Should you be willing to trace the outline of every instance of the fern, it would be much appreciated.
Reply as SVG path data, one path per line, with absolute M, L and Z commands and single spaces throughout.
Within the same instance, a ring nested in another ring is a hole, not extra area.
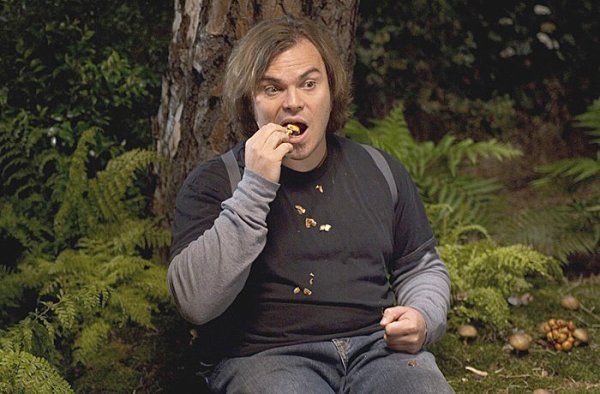
M 557 188 L 564 187 L 571 202 L 561 206 L 546 205 L 521 212 L 516 212 L 501 220 L 504 231 L 497 236 L 507 242 L 520 242 L 533 245 L 536 249 L 553 255 L 566 262 L 572 253 L 591 254 L 597 253 L 600 240 L 600 185 L 600 151 L 597 150 L 595 158 L 581 157 L 566 159 L 535 168 L 543 176 L 531 183 L 539 191 L 543 187 L 555 194 Z M 588 128 L 595 144 L 600 144 L 600 98 L 588 108 L 587 112 L 576 117 L 578 126 Z
M 554 180 L 559 179 L 566 180 L 573 187 L 578 187 L 579 185 L 587 183 L 600 180 L 600 151 L 598 151 L 595 158 L 585 158 L 585 157 L 565 159 L 561 160 L 545 165 L 537 167 L 536 170 L 545 176 L 533 182 L 533 186 L 540 186 L 547 185 Z
M 543 177 L 535 182 L 534 185 L 545 185 L 557 179 L 561 179 L 567 181 L 570 186 L 577 187 L 583 184 L 600 180 L 600 151 L 597 151 L 595 158 L 587 158 L 581 157 L 562 160 L 536 168 L 537 171 L 543 174 Z M 576 125 L 580 127 L 589 129 L 587 133 L 593 138 L 592 142 L 600 146 L 600 99 L 596 99 L 586 112 L 576 117 Z
M 469 139 L 457 141 L 455 137 L 446 134 L 437 145 L 430 141 L 421 143 L 413 140 L 403 115 L 403 106 L 396 106 L 383 120 L 375 121 L 372 128 L 368 129 L 353 119 L 346 126 L 345 131 L 348 136 L 357 141 L 370 144 L 393 155 L 404 165 L 419 188 L 426 205 L 442 205 L 447 207 L 442 213 L 446 222 L 446 229 L 437 228 L 442 219 L 433 220 L 434 229 L 439 239 L 450 233 L 447 226 L 451 223 L 455 227 L 477 224 L 484 227 L 492 222 L 488 203 L 496 199 L 496 192 L 502 187 L 496 180 L 478 178 L 468 175 L 466 170 L 478 164 L 482 159 L 491 158 L 498 160 L 510 159 L 521 155 L 520 151 L 508 145 L 493 140 L 478 142 Z
M 83 328 L 80 333 L 74 344 L 75 350 L 73 354 L 73 362 L 80 362 L 83 364 L 92 364 L 95 353 L 108 336 L 112 326 L 105 321 L 96 321 L 84 327 Z
M 74 393 L 65 379 L 61 377 L 58 371 L 54 368 L 44 359 L 23 351 L 18 351 L 4 350 L 0 349 L 0 392 L 7 393 Z
M 498 218 L 498 227 L 503 230 L 494 235 L 501 242 L 507 244 L 518 242 L 534 246 L 539 251 L 556 257 L 562 261 L 567 261 L 570 254 L 576 253 L 591 254 L 596 252 L 600 238 L 600 212 L 593 207 L 598 205 L 591 202 L 574 203 L 563 206 L 547 206 L 515 213 L 511 215 Z
M 139 218 L 145 208 L 145 203 L 134 183 L 138 173 L 157 161 L 157 155 L 151 152 L 135 150 L 111 160 L 105 169 L 91 178 L 87 172 L 88 147 L 98 130 L 90 129 L 82 134 L 73 156 L 68 160 L 69 170 L 67 179 L 59 182 L 65 188 L 55 190 L 53 198 L 61 202 L 55 216 L 53 234 L 63 238 L 78 237 L 78 249 L 65 249 L 54 258 L 29 251 L 15 272 L 0 271 L 0 306 L 17 306 L 26 288 L 38 293 L 38 306 L 22 320 L 0 332 L 0 351 L 24 352 L 45 359 L 53 365 L 65 367 L 80 365 L 90 368 L 94 361 L 93 353 L 103 341 L 109 338 L 112 328 L 132 322 L 141 327 L 153 329 L 153 316 L 169 299 L 165 281 L 166 268 L 138 256 L 141 251 L 169 245 L 171 235 L 153 220 Z M 6 204 L 1 207 L 10 215 L 3 216 L 4 228 L 17 228 L 18 218 L 11 209 L 11 205 Z M 22 240 L 29 240 L 32 233 L 23 233 Z M 29 218 L 22 222 L 29 225 Z
M 92 209 L 86 204 L 85 194 L 89 188 L 86 166 L 86 160 L 88 155 L 89 147 L 98 130 L 93 128 L 87 130 L 83 133 L 71 158 L 70 163 L 66 188 L 62 194 L 63 196 L 62 203 L 54 219 L 54 230 L 57 235 L 64 238 L 68 234 L 77 234 L 86 233 L 89 227 L 93 227 L 94 223 L 90 220 L 95 216 L 88 210 Z
M 575 117 L 576 121 L 576 125 L 580 127 L 589 129 L 588 134 L 593 138 L 592 141 L 594 143 L 600 145 L 600 99 L 596 99 L 587 109 L 587 111 Z

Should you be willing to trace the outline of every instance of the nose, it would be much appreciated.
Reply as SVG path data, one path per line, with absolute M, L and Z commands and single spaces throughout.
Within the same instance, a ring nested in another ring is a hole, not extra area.
M 304 105 L 301 94 L 295 87 L 291 87 L 286 90 L 285 97 L 283 104 L 284 110 L 295 113 L 303 109 Z

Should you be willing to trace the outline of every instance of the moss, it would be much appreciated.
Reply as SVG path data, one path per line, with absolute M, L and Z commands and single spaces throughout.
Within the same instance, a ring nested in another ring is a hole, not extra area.
M 519 355 L 503 348 L 511 331 L 504 332 L 504 338 L 494 341 L 484 339 L 491 336 L 484 331 L 473 343 L 464 344 L 455 332 L 449 332 L 442 341 L 432 346 L 430 350 L 435 354 L 440 368 L 456 392 L 465 393 L 500 392 L 530 392 L 537 388 L 544 388 L 556 393 L 600 392 L 600 378 L 595 369 L 600 363 L 600 315 L 593 312 L 600 310 L 600 278 L 589 278 L 580 282 L 549 286 L 531 291 L 534 299 L 528 306 L 512 307 L 510 315 L 511 327 L 524 330 L 533 336 L 535 341 L 540 337 L 536 330 L 538 324 L 551 318 L 561 318 L 567 320 L 573 320 L 576 325 L 588 329 L 591 339 L 589 345 L 578 347 L 569 353 L 557 352 L 547 349 L 540 343 L 533 342 L 529 352 Z M 578 298 L 587 310 L 570 311 L 561 307 L 559 303 L 561 296 L 571 294 Z M 489 373 L 487 377 L 480 377 L 466 370 L 467 365 Z

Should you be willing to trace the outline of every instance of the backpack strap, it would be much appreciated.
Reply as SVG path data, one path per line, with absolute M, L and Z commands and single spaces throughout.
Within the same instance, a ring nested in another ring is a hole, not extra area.
M 369 154 L 384 177 L 388 184 L 392 198 L 394 208 L 398 201 L 398 195 L 396 183 L 388 163 L 380 151 L 369 145 L 364 144 L 360 144 Z M 224 154 L 220 156 L 224 163 L 229 177 L 232 195 L 241 179 L 241 175 L 237 160 L 231 149 Z
M 360 144 L 370 155 L 381 172 L 385 178 L 388 184 L 391 194 L 394 208 L 398 201 L 398 193 L 396 183 L 388 163 L 380 151 L 369 145 L 364 144 Z
M 237 160 L 232 150 L 229 150 L 224 154 L 220 156 L 225 165 L 228 175 L 230 181 L 231 191 L 232 195 L 241 179 L 241 173 L 238 164 Z

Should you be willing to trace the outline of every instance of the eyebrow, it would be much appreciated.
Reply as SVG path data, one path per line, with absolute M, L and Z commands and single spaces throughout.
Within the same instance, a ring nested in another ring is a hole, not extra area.
M 268 76 L 265 76 L 261 78 L 259 82 L 261 83 L 265 82 L 269 82 L 277 84 L 283 84 L 283 81 L 277 78 Z M 317 72 L 317 73 L 321 73 L 321 72 L 317 67 L 313 67 L 301 74 L 298 78 L 298 80 L 301 80 L 305 78 L 312 73 Z

